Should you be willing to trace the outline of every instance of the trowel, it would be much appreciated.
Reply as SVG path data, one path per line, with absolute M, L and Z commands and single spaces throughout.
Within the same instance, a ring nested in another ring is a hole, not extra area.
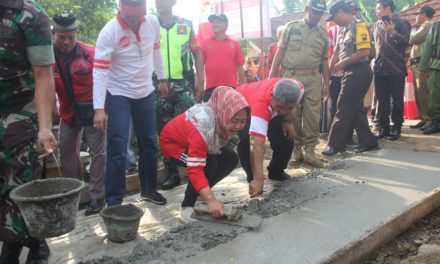
M 207 204 L 200 204 L 194 208 L 194 212 L 190 217 L 198 220 L 224 224 L 238 226 L 247 227 L 251 229 L 258 229 L 261 224 L 263 219 L 261 217 L 252 215 L 241 214 L 239 210 L 232 207 L 228 205 L 225 205 L 224 212 L 224 216 L 221 218 L 214 218 L 210 213 Z

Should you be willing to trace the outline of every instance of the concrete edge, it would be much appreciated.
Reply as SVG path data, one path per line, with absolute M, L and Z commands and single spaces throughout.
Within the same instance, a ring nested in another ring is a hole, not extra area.
M 347 245 L 334 253 L 328 258 L 320 263 L 329 264 L 340 264 L 359 263 L 367 258 L 372 252 L 399 235 L 405 231 L 415 223 L 439 207 L 440 207 L 440 187 L 431 192 L 424 198 L 420 201 L 414 203 L 406 210 L 393 217 L 380 226 L 376 227 L 367 234 L 358 240 Z

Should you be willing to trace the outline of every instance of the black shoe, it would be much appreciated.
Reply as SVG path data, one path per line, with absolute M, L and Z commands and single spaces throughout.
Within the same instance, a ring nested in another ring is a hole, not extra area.
M 340 149 L 327 146 L 327 148 L 323 151 L 322 152 L 323 155 L 327 156 L 331 156 L 337 154 L 337 153 L 341 153 L 346 151 L 346 149 Z
M 291 179 L 291 177 L 283 171 L 282 173 L 277 175 L 273 175 L 269 174 L 268 178 L 271 180 L 283 181 Z
M 419 129 L 420 131 L 424 131 L 430 127 L 432 125 L 430 124 L 432 123 L 428 122 L 426 123 L 421 127 Z
M 410 128 L 413 129 L 418 129 L 425 125 L 427 123 L 424 121 L 420 121 L 415 125 L 411 125 Z
M 393 141 L 394 141 L 400 138 L 401 136 L 401 129 L 399 128 L 393 128 L 388 137 L 388 140 Z
M 22 245 L 17 243 L 3 242 L 2 248 L 0 256 L 0 264 L 19 264 L 19 257 L 21 253 L 23 247 Z
M 168 176 L 167 178 L 162 185 L 162 189 L 164 190 L 168 190 L 172 189 L 180 184 L 180 177 L 178 173 L 177 164 L 172 160 L 165 162 L 165 166 L 167 169 Z
M 162 185 L 162 189 L 164 190 L 168 190 L 172 189 L 176 186 L 180 185 L 180 178 L 178 174 L 172 174 L 174 175 L 169 175 L 168 177 Z
M 27 257 L 26 264 L 47 264 L 48 262 L 48 258 L 50 254 L 50 250 L 45 240 L 45 239 L 30 238 L 28 245 L 29 249 L 29 252 Z
M 87 216 L 99 213 L 104 206 L 105 206 L 105 202 L 104 198 L 100 198 L 102 199 L 94 199 L 90 200 L 89 204 L 85 211 L 85 216 Z
M 436 122 L 433 122 L 427 129 L 423 131 L 424 136 L 425 135 L 428 135 L 440 132 L 440 123 Z
M 389 130 L 381 128 L 377 134 L 375 135 L 376 139 L 380 139 L 388 137 L 390 135 Z
M 149 194 L 142 194 L 141 192 L 140 196 L 142 199 L 159 205 L 165 205 L 167 202 L 166 198 L 159 193 L 160 192 L 155 191 Z
M 379 149 L 378 145 L 374 145 L 376 146 L 367 147 L 363 147 L 359 146 L 353 149 L 353 152 L 356 153 L 362 153 L 368 151 L 376 150 Z

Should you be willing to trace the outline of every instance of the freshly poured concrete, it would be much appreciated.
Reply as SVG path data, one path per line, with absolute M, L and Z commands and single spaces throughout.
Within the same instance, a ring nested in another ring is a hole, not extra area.
M 145 209 L 145 214 L 141 220 L 137 239 L 123 244 L 113 243 L 108 240 L 102 219 L 98 215 L 83 217 L 84 210 L 79 212 L 76 229 L 67 235 L 48 240 L 52 252 L 49 262 L 54 263 L 131 263 L 272 263 L 317 263 L 327 260 L 338 251 L 359 240 L 394 217 L 406 211 L 413 204 L 422 200 L 440 185 L 440 154 L 432 152 L 420 152 L 405 150 L 384 149 L 371 153 L 359 155 L 346 155 L 346 159 L 335 159 L 326 170 L 312 172 L 303 177 L 297 177 L 278 186 L 278 182 L 266 181 L 266 190 L 262 199 L 253 200 L 249 206 L 248 186 L 242 169 L 238 169 L 214 188 L 217 197 L 226 203 L 232 203 L 248 213 L 255 213 L 265 218 L 258 231 L 204 222 L 187 225 L 181 223 L 178 217 L 178 211 L 185 187 L 181 186 L 170 191 L 162 191 L 168 200 L 167 206 L 157 206 L 140 200 L 138 195 L 127 197 L 124 201 L 133 203 Z M 304 168 L 289 172 L 297 176 Z M 21 260 L 25 260 L 26 252 L 22 253 Z
M 182 261 L 181 263 L 275 263 L 318 263 L 326 260 L 337 251 L 358 240 L 393 217 L 408 209 L 410 205 L 424 198 L 433 190 L 440 185 L 440 155 L 436 153 L 386 149 L 353 157 L 343 161 L 341 166 L 335 170 L 325 172 L 325 175 L 291 184 L 287 187 L 294 193 L 305 192 L 314 193 L 317 198 L 306 201 L 300 206 L 273 217 L 266 218 L 258 232 L 249 232 L 242 234 L 230 242 L 210 249 Z

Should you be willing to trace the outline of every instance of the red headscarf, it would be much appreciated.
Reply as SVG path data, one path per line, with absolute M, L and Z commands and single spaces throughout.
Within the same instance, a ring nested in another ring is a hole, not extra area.
M 235 91 L 232 87 L 221 86 L 214 89 L 209 101 L 203 104 L 198 104 L 190 108 L 186 113 L 187 120 L 189 120 L 197 129 L 208 145 L 208 153 L 213 154 L 218 154 L 220 148 L 227 143 L 231 136 L 230 132 L 227 129 L 227 125 L 233 116 L 241 110 L 249 106 L 243 95 Z

